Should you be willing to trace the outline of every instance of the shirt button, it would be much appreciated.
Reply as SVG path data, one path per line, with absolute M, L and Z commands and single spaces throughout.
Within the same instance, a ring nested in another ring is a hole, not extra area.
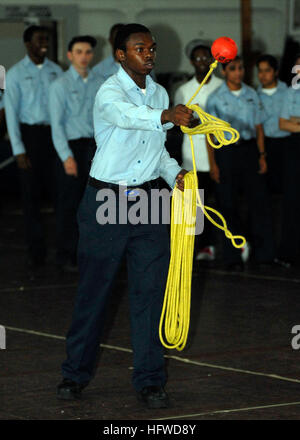
M 143 139 L 142 143 L 145 144 L 145 141 Z
M 133 182 L 136 182 L 136 179 L 133 179 Z
M 141 163 L 140 159 L 139 161 L 138 159 L 138 163 Z

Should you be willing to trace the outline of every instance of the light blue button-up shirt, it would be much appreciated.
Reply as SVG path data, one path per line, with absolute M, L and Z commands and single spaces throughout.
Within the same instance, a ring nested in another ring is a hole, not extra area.
M 92 164 L 90 175 L 96 179 L 112 183 L 133 186 L 137 186 L 147 181 L 153 180 L 161 176 L 173 188 L 175 184 L 175 178 L 181 169 L 176 161 L 170 157 L 164 146 L 166 138 L 166 130 L 171 128 L 173 124 L 161 124 L 161 114 L 164 109 L 168 109 L 169 99 L 166 90 L 161 86 L 153 81 L 149 74 L 146 78 L 146 95 L 142 91 L 126 72 L 121 67 L 117 74 L 109 78 L 100 88 L 96 96 L 94 111 L 94 127 L 97 149 Z
M 256 137 L 256 126 L 264 122 L 265 117 L 261 103 L 255 90 L 243 83 L 240 96 L 236 96 L 231 92 L 226 83 L 223 83 L 217 90 L 209 96 L 207 104 L 207 112 L 221 119 L 230 123 L 232 127 L 239 131 L 241 139 L 248 140 Z M 225 138 L 230 139 L 231 135 L 227 132 Z
M 73 157 L 73 153 L 68 144 L 68 140 L 73 140 L 75 139 L 93 137 L 94 133 L 93 128 L 93 108 L 96 94 L 102 82 L 93 72 L 89 71 L 86 82 L 72 65 L 70 68 L 51 84 L 49 94 L 49 109 L 50 113 L 52 137 L 55 148 L 61 160 L 64 161 L 69 157 Z
M 286 137 L 290 135 L 290 133 L 283 131 L 279 129 L 279 121 L 280 113 L 282 109 L 284 103 L 285 93 L 287 89 L 287 85 L 284 83 L 278 80 L 277 84 L 277 88 L 276 92 L 271 95 L 266 94 L 263 90 L 262 86 L 259 86 L 257 92 L 261 102 L 263 106 L 266 117 L 263 124 L 264 130 L 265 135 L 272 138 L 279 138 Z
M 50 125 L 50 119 L 48 105 L 49 85 L 54 80 L 62 73 L 62 69 L 58 65 L 46 58 L 41 68 L 31 61 L 27 54 L 21 61 L 8 70 L 6 77 L 6 88 L 4 96 L 4 101 L 8 131 L 14 155 L 25 153 L 25 148 L 21 138 L 20 127 L 20 123 L 24 123 L 32 125 L 37 124 L 41 124 Z
M 293 87 L 289 87 L 285 92 L 283 105 L 281 110 L 280 115 L 281 118 L 289 120 L 292 116 L 300 117 L 300 89 L 294 89 Z

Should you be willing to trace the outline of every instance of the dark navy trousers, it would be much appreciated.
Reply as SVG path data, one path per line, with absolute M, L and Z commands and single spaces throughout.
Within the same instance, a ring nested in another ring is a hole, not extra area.
M 62 366 L 62 373 L 64 378 L 68 378 L 78 383 L 88 383 L 93 376 L 106 313 L 105 312 L 107 300 L 121 260 L 126 254 L 128 271 L 131 335 L 133 350 L 133 387 L 138 391 L 144 387 L 153 385 L 164 386 L 166 379 L 164 360 L 164 350 L 159 339 L 158 329 L 167 277 L 169 262 L 169 234 L 167 225 L 161 224 L 120 224 L 117 217 L 117 224 L 98 224 L 96 217 L 97 210 L 104 202 L 96 201 L 97 189 L 88 185 L 80 205 L 78 215 L 79 232 L 78 261 L 80 276 L 78 290 L 71 327 L 67 335 L 67 357 Z M 128 202 L 129 211 L 134 202 Z M 115 201 L 118 205 L 118 195 Z
M 215 154 L 217 164 L 220 170 L 220 183 L 216 185 L 216 194 L 220 211 L 226 220 L 229 230 L 235 235 L 244 235 L 244 229 L 240 221 L 239 196 L 240 190 L 244 194 L 247 200 L 250 217 L 252 240 L 255 261 L 258 263 L 267 263 L 273 260 L 275 251 L 272 220 L 271 213 L 271 202 L 264 175 L 258 174 L 259 166 L 259 160 L 257 146 L 254 140 L 243 141 L 238 145 L 234 145 L 217 150 Z M 240 249 L 234 248 L 230 240 L 223 235 L 223 245 L 224 259 L 226 264 L 241 263 Z

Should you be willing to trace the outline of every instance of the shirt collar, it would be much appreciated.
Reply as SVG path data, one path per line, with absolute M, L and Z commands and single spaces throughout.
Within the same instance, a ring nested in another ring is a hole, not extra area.
M 279 80 L 277 80 L 277 91 L 280 90 L 285 90 L 286 88 L 286 84 L 283 82 Z M 262 89 L 263 89 L 262 85 L 260 84 L 257 89 L 258 94 L 259 93 L 262 93 Z
M 36 64 L 31 60 L 28 54 L 24 57 L 23 62 L 25 66 L 35 66 L 33 67 L 37 68 Z M 49 63 L 49 61 L 47 57 L 45 57 L 43 64 L 46 65 L 50 64 Z
M 80 77 L 80 79 L 84 79 L 81 76 L 76 70 L 73 66 L 74 65 L 71 65 L 68 70 L 75 81 L 77 81 Z M 88 70 L 88 74 L 87 78 L 90 79 L 94 76 L 93 72 L 89 69 Z
M 125 90 L 127 90 L 139 88 L 138 86 L 122 67 L 121 65 L 116 75 L 122 84 Z M 146 75 L 146 86 L 147 94 L 153 94 L 156 89 L 156 85 L 150 75 Z
M 234 95 L 230 89 L 229 88 L 226 82 L 227 81 L 224 81 L 220 88 L 220 92 L 225 92 L 229 93 L 234 96 Z M 246 85 L 243 83 L 242 82 L 241 92 L 240 96 L 244 95 L 246 92 Z

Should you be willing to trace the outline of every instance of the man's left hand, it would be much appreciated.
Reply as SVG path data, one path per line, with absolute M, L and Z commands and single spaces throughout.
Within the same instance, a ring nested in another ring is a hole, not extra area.
M 263 174 L 267 173 L 268 167 L 267 169 L 267 164 L 266 160 L 264 156 L 261 156 L 259 160 L 259 172 L 257 173 L 262 174 Z
M 176 181 L 178 189 L 182 191 L 184 191 L 184 177 L 188 172 L 187 170 L 183 169 L 178 173 L 178 175 L 176 177 Z

